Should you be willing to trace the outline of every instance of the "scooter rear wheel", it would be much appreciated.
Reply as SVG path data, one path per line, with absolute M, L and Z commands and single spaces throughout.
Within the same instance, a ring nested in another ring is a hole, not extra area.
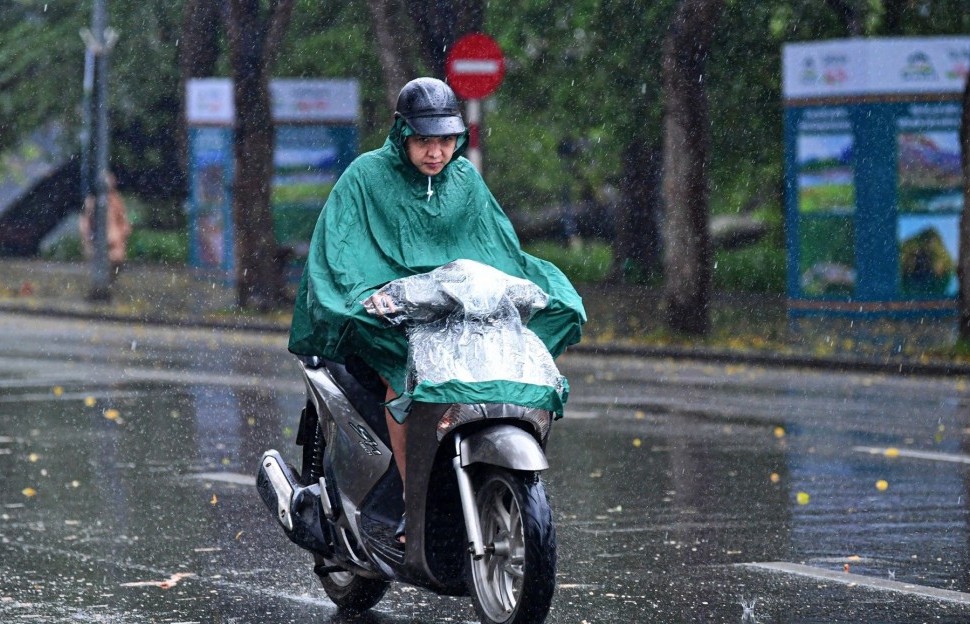
M 466 581 L 482 624 L 538 624 L 546 620 L 555 587 L 556 561 L 556 532 L 542 482 L 534 473 L 515 472 L 490 466 L 475 479 L 480 521 L 486 550 L 485 557 L 476 561 L 469 555 L 466 573 Z
M 340 571 L 325 574 L 318 576 L 327 596 L 335 603 L 338 608 L 348 611 L 358 612 L 368 610 L 377 604 L 388 590 L 390 583 L 381 580 L 366 578 L 348 571 Z M 333 562 L 318 555 L 314 555 L 315 562 L 319 565 L 331 565 Z

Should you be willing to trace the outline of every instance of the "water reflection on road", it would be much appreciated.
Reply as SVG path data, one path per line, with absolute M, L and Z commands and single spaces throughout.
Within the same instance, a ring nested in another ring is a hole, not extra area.
M 963 458 L 970 398 L 962 380 L 924 380 L 912 383 L 882 378 L 568 356 L 561 361 L 574 389 L 569 413 L 552 431 L 548 483 L 560 537 L 559 587 L 549 622 L 719 622 L 916 621 L 930 612 L 936 621 L 967 621 L 967 606 L 837 582 L 823 582 L 736 565 L 754 562 L 786 562 L 962 592 L 968 592 L 967 463 L 912 458 L 906 451 L 921 449 Z M 470 602 L 397 585 L 372 614 L 354 619 L 337 614 L 311 577 L 309 560 L 281 535 L 250 484 L 261 451 L 274 446 L 295 461 L 292 443 L 303 398 L 296 372 L 279 337 L 245 338 L 230 334 L 104 331 L 75 327 L 54 336 L 56 360 L 34 353 L 30 337 L 0 338 L 0 573 L 0 621 L 220 622 L 473 622 Z

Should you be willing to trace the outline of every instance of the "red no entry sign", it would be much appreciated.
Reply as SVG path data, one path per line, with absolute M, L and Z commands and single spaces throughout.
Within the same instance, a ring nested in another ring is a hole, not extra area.
M 449 51 L 446 61 L 446 79 L 458 96 L 467 99 L 481 99 L 493 93 L 504 79 L 505 65 L 503 54 L 496 41 L 487 35 L 479 33 L 471 33 L 460 38 Z

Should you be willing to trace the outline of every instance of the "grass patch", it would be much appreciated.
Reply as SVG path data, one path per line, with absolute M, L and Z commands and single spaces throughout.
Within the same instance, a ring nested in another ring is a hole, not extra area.
M 141 229 L 134 229 L 128 243 L 128 254 L 129 260 L 136 261 L 169 264 L 184 264 L 188 257 L 188 234 L 184 231 L 164 231 Z
M 719 291 L 770 294 L 784 294 L 786 290 L 786 266 L 787 258 L 785 249 L 774 246 L 767 241 L 757 245 L 735 250 L 720 250 L 715 253 L 715 266 L 713 272 L 714 288 Z M 609 274 L 613 259 L 612 248 L 608 243 L 597 241 L 586 241 L 581 248 L 574 249 L 557 241 L 540 241 L 524 245 L 523 249 L 528 253 L 551 262 L 561 269 L 571 281 L 578 283 L 595 283 L 605 281 Z
M 785 249 L 763 243 L 755 246 L 734 250 L 720 250 L 715 252 L 715 264 L 713 272 L 714 288 L 719 291 L 773 294 L 784 294 L 786 290 L 786 253 Z
M 573 248 L 566 244 L 555 241 L 539 241 L 522 246 L 523 250 L 530 254 L 548 261 L 557 266 L 572 282 L 581 283 L 591 283 L 604 281 L 608 275 L 612 262 L 613 255 L 611 245 L 598 241 L 584 241 L 581 247 Z

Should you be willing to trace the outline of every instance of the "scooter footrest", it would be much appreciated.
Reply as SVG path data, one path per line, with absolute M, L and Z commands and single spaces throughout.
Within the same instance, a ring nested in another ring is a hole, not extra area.
M 320 497 L 320 489 L 318 484 L 302 487 L 291 469 L 283 461 L 278 452 L 272 450 L 264 453 L 257 477 L 257 488 L 262 499 L 269 509 L 273 512 L 289 539 L 302 548 L 327 556 L 333 553 L 332 541 L 326 537 Z

